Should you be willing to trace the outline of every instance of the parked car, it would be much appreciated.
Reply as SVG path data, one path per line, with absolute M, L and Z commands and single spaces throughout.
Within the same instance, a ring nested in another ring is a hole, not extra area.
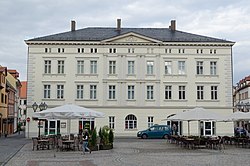
M 151 138 L 162 138 L 166 139 L 170 136 L 172 132 L 170 126 L 166 125 L 154 125 L 150 127 L 146 130 L 140 131 L 137 133 L 137 137 L 144 138 L 142 139 Z

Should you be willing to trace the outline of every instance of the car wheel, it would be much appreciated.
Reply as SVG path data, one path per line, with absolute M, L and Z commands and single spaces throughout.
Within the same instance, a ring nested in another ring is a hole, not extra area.
M 143 139 L 146 139 L 147 137 L 146 133 L 145 135 L 144 133 L 142 136 Z
M 162 137 L 165 139 L 168 139 L 169 136 L 166 134 Z

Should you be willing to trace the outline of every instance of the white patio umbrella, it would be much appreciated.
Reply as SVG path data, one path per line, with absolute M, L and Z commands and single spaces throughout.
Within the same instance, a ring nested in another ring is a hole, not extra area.
M 189 122 L 192 121 L 201 121 L 212 120 L 219 121 L 225 119 L 225 117 L 216 113 L 209 111 L 201 107 L 196 107 L 196 108 L 189 110 L 187 110 L 183 112 L 177 113 L 177 114 L 166 119 L 164 120 L 170 120 L 183 121 L 187 121 L 188 123 L 188 136 L 190 132 Z
M 69 124 L 71 119 L 88 118 L 100 118 L 104 117 L 104 113 L 92 110 L 87 108 L 72 104 L 67 104 L 57 107 L 56 107 L 39 112 L 34 113 L 32 117 L 34 118 L 43 119 L 65 119 L 69 120 L 68 124 Z M 68 125 L 68 132 L 70 132 L 70 126 Z
M 235 121 L 239 121 L 250 120 L 250 113 L 249 112 L 247 113 L 239 111 L 235 112 L 225 118 L 229 119 L 227 120 Z

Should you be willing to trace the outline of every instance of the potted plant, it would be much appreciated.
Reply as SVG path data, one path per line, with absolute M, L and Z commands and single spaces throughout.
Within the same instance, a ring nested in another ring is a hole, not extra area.
M 94 129 L 90 131 L 89 147 L 92 151 L 97 151 L 98 150 L 97 143 L 97 135 L 96 128 L 94 128 Z
M 113 147 L 113 132 L 108 126 L 104 126 L 101 130 L 102 142 L 102 144 L 100 144 L 100 150 L 105 150 L 112 149 Z M 110 132 L 111 131 L 111 134 Z

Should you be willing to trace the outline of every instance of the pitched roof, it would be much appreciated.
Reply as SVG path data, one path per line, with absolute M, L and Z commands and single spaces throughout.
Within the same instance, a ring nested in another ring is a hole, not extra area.
M 107 39 L 108 39 L 129 33 L 135 33 L 141 35 L 158 40 L 165 42 L 226 42 L 235 43 L 230 41 L 204 36 L 189 33 L 175 30 L 176 31 L 173 31 L 167 28 L 123 28 L 119 31 L 118 32 L 116 28 L 94 27 L 88 27 L 90 28 L 85 28 L 73 31 L 71 31 L 40 37 L 28 40 L 29 41 L 101 41 Z

